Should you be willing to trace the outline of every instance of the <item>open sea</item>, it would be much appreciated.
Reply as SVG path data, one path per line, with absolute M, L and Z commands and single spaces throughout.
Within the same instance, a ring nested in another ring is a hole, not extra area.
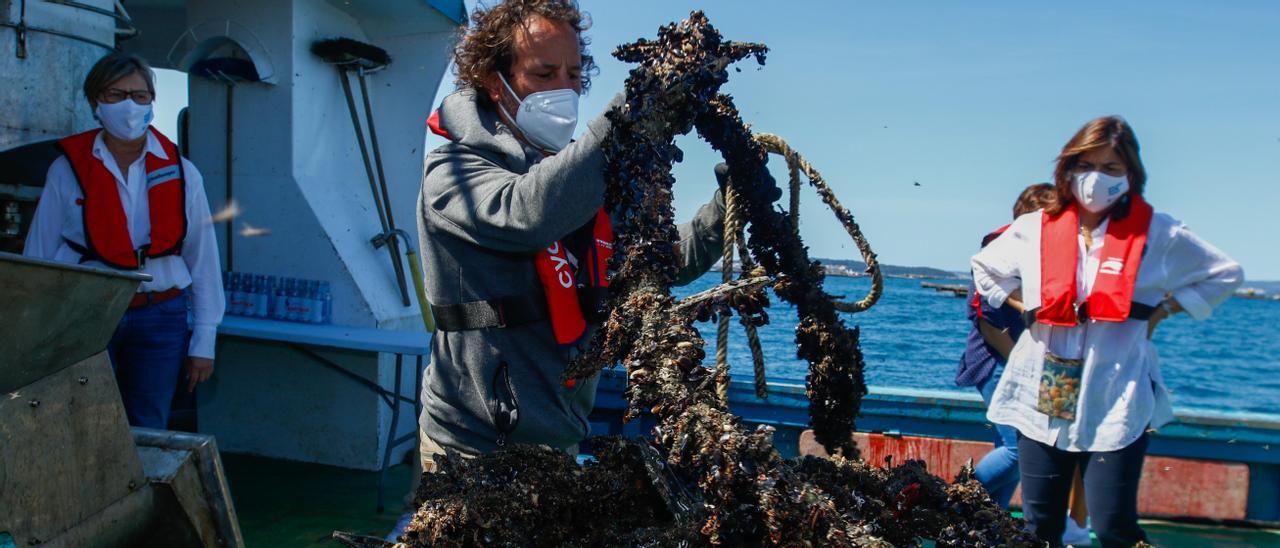
M 1220 305 L 1208 320 L 1197 322 L 1182 313 L 1161 323 L 1154 337 L 1166 382 L 1175 406 L 1225 411 L 1280 413 L 1280 302 L 1232 298 Z M 945 390 L 976 393 L 974 389 L 954 386 L 955 372 L 969 326 L 965 316 L 966 299 L 921 287 L 922 280 L 951 285 L 965 284 L 965 280 L 886 279 L 883 298 L 867 312 L 842 315 L 846 324 L 861 327 L 861 345 L 866 363 L 867 385 Z M 759 330 L 769 377 L 803 382 L 808 365 L 794 356 L 795 308 L 771 295 L 770 323 Z M 737 379 L 751 377 L 751 359 L 742 328 L 734 319 L 730 335 L 730 364 Z M 827 277 L 826 292 L 856 300 L 865 295 L 870 278 Z M 687 286 L 676 288 L 674 293 L 681 297 L 716 286 L 721 278 L 720 272 L 710 272 Z M 715 323 L 696 323 L 708 345 L 708 360 L 713 360 Z

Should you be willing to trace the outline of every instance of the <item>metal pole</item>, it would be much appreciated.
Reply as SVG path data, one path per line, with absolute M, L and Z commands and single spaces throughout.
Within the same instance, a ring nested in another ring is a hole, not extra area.
M 227 87 L 226 118 L 225 167 L 226 174 L 225 207 L 230 207 L 234 200 L 233 189 L 233 123 L 234 83 L 228 80 Z M 226 225 L 226 255 L 225 268 L 228 272 L 234 271 L 233 258 L 234 219 L 229 219 Z
M 352 121 L 372 195 L 381 225 L 383 234 L 387 234 L 389 230 L 387 219 L 380 199 L 374 172 L 370 160 L 358 114 L 346 70 L 340 67 L 338 71 Z M 409 301 L 408 290 L 403 277 L 402 267 L 396 249 L 388 245 L 388 253 L 392 260 L 393 268 L 398 275 L 397 279 L 403 302 L 407 305 Z
M 392 215 L 392 200 L 387 192 L 387 173 L 383 173 L 383 156 L 378 146 L 378 132 L 374 127 L 374 111 L 369 104 L 369 88 L 365 84 L 365 70 L 361 69 L 356 73 L 360 80 L 360 96 L 365 102 L 365 122 L 369 123 L 369 145 L 374 151 L 374 165 L 378 167 L 378 182 L 383 194 L 383 208 L 387 213 L 387 225 L 384 229 L 388 234 L 396 231 L 396 216 Z M 396 242 L 396 238 L 390 238 L 390 245 L 392 245 L 392 255 L 397 256 L 393 263 L 396 268 L 396 281 L 399 285 L 404 306 L 408 306 L 408 289 L 404 284 L 404 266 L 399 258 L 399 243 Z M 378 195 L 374 195 L 374 201 L 378 201 Z

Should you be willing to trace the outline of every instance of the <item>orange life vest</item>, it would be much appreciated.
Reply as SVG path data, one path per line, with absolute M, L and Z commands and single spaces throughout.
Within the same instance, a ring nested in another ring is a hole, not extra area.
M 571 345 L 579 343 L 588 326 L 582 310 L 593 310 L 599 306 L 600 290 L 608 287 L 607 263 L 613 252 L 613 237 L 610 218 L 602 209 L 597 212 L 593 225 L 591 242 L 586 249 L 587 256 L 578 258 L 579 267 L 576 272 L 570 263 L 564 244 L 560 240 L 535 255 L 535 265 L 547 302 L 550 319 L 557 342 L 562 345 Z M 578 279 L 583 278 L 580 289 Z
M 557 241 L 547 248 L 536 253 L 534 258 L 535 268 L 546 299 L 549 317 L 557 343 L 566 346 L 574 345 L 580 342 L 586 331 L 587 319 L 584 310 L 590 313 L 597 310 L 607 292 L 608 285 L 607 264 L 613 253 L 613 232 L 608 214 L 601 207 L 594 219 L 590 244 L 585 247 L 585 257 L 578 257 L 578 269 L 570 263 L 568 252 L 562 240 Z M 453 137 L 443 128 L 440 111 L 436 110 L 428 118 L 426 124 L 431 132 L 452 141 Z M 566 385 L 572 387 L 573 380 L 569 379 Z
M 1088 317 L 1095 320 L 1119 322 L 1129 320 L 1133 306 L 1133 292 L 1147 239 L 1147 235 L 1153 215 L 1153 208 L 1137 194 L 1130 194 L 1130 210 L 1125 217 L 1109 221 L 1103 245 L 1103 258 L 1098 270 L 1092 290 L 1086 299 Z M 1055 215 L 1043 214 L 1040 250 L 1041 276 L 1041 305 L 1035 312 L 1035 321 L 1060 326 L 1076 326 L 1080 319 L 1076 307 L 1079 219 L 1077 206 L 1074 202 Z
M 117 269 L 134 270 L 140 269 L 145 259 L 180 254 L 187 227 L 185 204 L 185 181 L 181 159 L 176 146 L 153 127 L 148 129 L 164 148 L 167 160 L 146 152 L 145 163 L 150 222 L 150 244 L 135 247 L 128 229 L 128 222 L 119 194 L 115 177 L 93 153 L 94 143 L 101 128 L 66 137 L 57 143 L 67 158 L 83 195 L 82 205 L 84 244 L 68 241 L 70 246 L 82 255 L 81 262 L 95 260 Z
M 1011 227 L 1011 224 L 1006 224 L 983 237 L 980 248 L 985 248 L 991 242 L 1001 235 Z M 977 318 L 982 319 L 983 315 L 980 296 L 976 290 L 971 284 L 972 295 L 970 299 L 970 306 L 975 310 Z

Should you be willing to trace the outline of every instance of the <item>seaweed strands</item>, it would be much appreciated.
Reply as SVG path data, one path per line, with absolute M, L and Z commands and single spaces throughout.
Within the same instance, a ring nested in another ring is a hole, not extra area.
M 649 410 L 658 418 L 653 440 L 592 440 L 599 463 L 578 467 L 569 456 L 546 448 L 515 447 L 469 460 L 450 455 L 439 460 L 440 472 L 425 475 L 418 493 L 419 509 L 401 541 L 410 546 L 792 545 L 903 546 L 927 537 L 947 546 L 1036 545 L 965 471 L 954 485 L 929 474 L 920 461 L 909 461 L 891 469 L 874 468 L 856 459 L 849 439 L 858 399 L 864 392 L 856 331 L 842 326 L 822 288 L 822 269 L 809 259 L 788 217 L 774 210 L 759 188 L 766 158 L 719 89 L 730 63 L 753 55 L 763 62 L 764 46 L 724 41 L 700 11 L 686 21 L 661 28 L 655 41 L 642 40 L 617 49 L 616 57 L 639 65 L 626 81 L 626 103 L 608 113 L 614 126 L 604 145 L 607 164 L 606 204 L 617 221 L 607 320 L 588 350 L 570 365 L 566 377 L 588 376 L 611 364 L 623 363 L 628 373 L 628 419 Z M 761 286 L 771 279 L 777 295 L 796 304 L 802 318 L 796 332 L 800 355 L 811 362 L 810 387 L 815 425 L 825 433 L 827 445 L 846 449 L 832 458 L 783 459 L 774 447 L 771 427 L 746 428 L 714 393 L 719 373 L 700 365 L 707 355 L 693 321 L 733 312 L 760 323 L 767 303 Z M 754 262 L 770 276 L 741 279 L 677 302 L 669 292 L 677 272 L 670 167 L 681 156 L 672 138 L 696 128 L 729 162 L 732 187 L 745 204 Z

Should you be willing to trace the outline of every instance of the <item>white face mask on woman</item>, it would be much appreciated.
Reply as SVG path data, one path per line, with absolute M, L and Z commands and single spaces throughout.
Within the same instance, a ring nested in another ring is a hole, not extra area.
M 563 89 L 531 93 L 522 100 L 509 85 L 500 71 L 498 75 L 507 91 L 520 103 L 517 109 L 517 114 L 513 117 L 500 102 L 499 106 L 507 117 L 514 120 L 517 127 L 534 146 L 550 152 L 558 152 L 570 143 L 577 124 L 579 96 L 577 92 L 571 89 Z
M 1074 196 L 1083 208 L 1093 213 L 1099 213 L 1106 210 L 1129 191 L 1129 181 L 1127 176 L 1112 176 L 1099 171 L 1090 171 L 1075 174 L 1072 188 Z
M 116 138 L 126 141 L 135 141 L 144 135 L 153 119 L 153 110 L 151 104 L 141 105 L 130 99 L 126 99 L 115 103 L 99 103 L 95 110 L 95 116 L 106 131 Z

